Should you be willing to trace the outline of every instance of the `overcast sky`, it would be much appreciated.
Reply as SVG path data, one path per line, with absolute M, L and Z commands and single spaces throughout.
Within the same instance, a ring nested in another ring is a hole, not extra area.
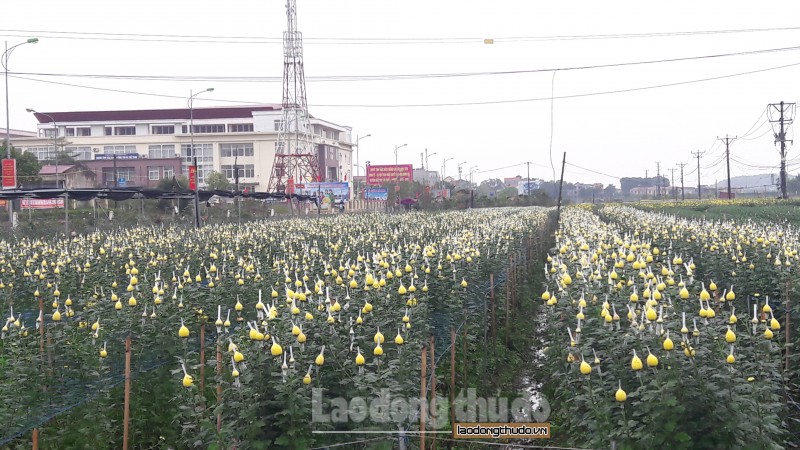
M 531 161 L 531 176 L 547 179 L 559 174 L 562 151 L 567 153 L 567 181 L 617 183 L 619 176 L 654 176 L 658 160 L 664 172 L 686 161 L 686 185 L 697 183 L 690 151 L 706 151 L 701 161 L 703 184 L 725 179 L 724 147 L 714 143 L 717 136 L 748 136 L 731 144 L 732 176 L 777 171 L 779 157 L 764 114 L 768 103 L 799 100 L 800 49 L 695 60 L 576 70 L 549 70 L 725 54 L 800 46 L 800 29 L 700 34 L 691 32 L 797 27 L 800 3 L 788 1 L 749 1 L 381 0 L 298 0 L 298 26 L 305 39 L 305 70 L 311 114 L 353 128 L 354 135 L 373 135 L 361 141 L 360 163 L 394 163 L 394 146 L 409 144 L 400 150 L 400 162 L 420 166 L 420 153 L 428 148 L 431 168 L 441 169 L 443 158 L 455 158 L 447 163 L 447 175 L 457 175 L 457 162 L 464 162 L 464 179 L 469 166 L 479 166 L 474 180 L 526 175 L 525 161 Z M 36 121 L 24 108 L 46 112 L 59 111 L 185 107 L 189 91 L 216 88 L 194 104 L 198 107 L 230 104 L 222 100 L 249 103 L 281 103 L 282 33 L 287 26 L 284 0 L 182 1 L 3 0 L 1 37 L 12 45 L 37 36 L 41 42 L 16 48 L 10 59 L 11 128 L 34 130 Z M 558 98 L 648 87 L 719 77 L 727 78 L 630 92 Z M 486 73 L 508 71 L 520 73 L 398 79 L 397 75 Z M 173 77 L 169 80 L 90 78 L 86 75 Z M 389 76 L 378 79 L 323 80 L 331 76 Z M 790 174 L 800 170 L 800 157 L 790 149 Z M 95 90 L 51 82 L 137 92 L 129 93 Z M 484 104 L 444 106 L 401 106 L 488 102 Z M 601 39 L 585 37 L 593 35 L 628 35 Z M 230 80 L 234 77 L 261 77 L 255 81 Z M 190 77 L 222 77 L 211 80 L 186 80 Z M 653 33 L 667 33 L 662 36 L 633 37 Z

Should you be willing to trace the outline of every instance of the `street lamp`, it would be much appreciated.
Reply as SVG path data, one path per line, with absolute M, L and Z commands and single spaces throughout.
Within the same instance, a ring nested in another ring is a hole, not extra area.
M 473 174 L 477 171 L 478 165 L 477 165 L 470 167 L 469 171 L 470 177 L 470 184 L 474 183 L 473 182 Z
M 5 97 L 6 119 L 6 133 L 4 141 L 4 145 L 6 150 L 6 158 L 11 160 L 10 140 L 10 124 L 9 101 L 8 76 L 8 60 L 13 50 L 18 47 L 25 44 L 34 44 L 38 42 L 38 38 L 31 38 L 26 41 L 8 48 L 8 41 L 5 41 L 5 50 L 0 59 L 0 63 L 2 63 L 5 73 Z M 11 224 L 13 220 L 13 213 L 12 202 L 9 202 L 8 206 L 9 222 Z
M 395 165 L 399 164 L 398 163 L 398 149 L 404 147 L 405 147 L 409 144 L 401 144 L 403 145 L 395 146 L 394 152 L 395 156 Z
M 461 167 L 468 163 L 465 161 L 457 164 L 458 172 L 458 181 L 461 181 L 462 174 L 462 170 Z
M 197 160 L 194 146 L 193 125 L 193 100 L 199 95 L 206 92 L 213 92 L 215 88 L 208 88 L 204 90 L 193 94 L 190 89 L 190 96 L 188 100 L 188 105 L 190 113 L 190 122 L 189 126 L 190 136 L 190 154 L 193 158 L 193 162 L 195 167 L 195 176 L 198 177 L 197 170 Z M 199 186 L 195 185 L 195 197 L 194 201 L 195 211 L 195 222 L 196 228 L 200 228 L 199 198 Z
M 366 138 L 371 137 L 371 134 L 367 134 L 367 135 L 359 137 L 357 135 L 357 138 L 353 146 L 356 147 L 356 168 L 360 167 L 359 164 L 359 156 L 360 152 L 359 141 L 362 139 Z
M 59 185 L 58 159 L 57 146 L 58 126 L 55 119 L 50 114 L 44 113 L 40 113 L 35 110 L 30 108 L 26 108 L 27 112 L 40 115 L 45 116 L 49 118 L 53 124 L 53 139 L 54 149 L 53 156 L 55 167 L 55 179 L 56 189 L 58 189 Z

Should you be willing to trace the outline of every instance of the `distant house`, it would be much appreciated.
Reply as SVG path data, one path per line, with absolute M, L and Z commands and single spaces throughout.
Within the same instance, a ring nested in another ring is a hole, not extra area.
M 59 187 L 68 189 L 91 188 L 95 187 L 95 174 L 90 170 L 79 165 L 43 165 L 40 170 L 39 175 L 42 180 L 41 187 Z

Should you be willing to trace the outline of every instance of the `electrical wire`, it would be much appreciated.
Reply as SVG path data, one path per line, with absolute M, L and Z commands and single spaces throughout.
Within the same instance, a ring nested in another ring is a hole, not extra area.
M 749 71 L 706 78 L 654 85 L 623 89 L 557 96 L 552 99 L 567 99 L 633 92 L 705 82 L 718 80 L 782 69 L 792 67 L 799 66 L 800 62 Z M 418 104 L 313 104 L 308 106 L 318 107 L 353 108 L 408 108 L 431 107 L 464 106 L 474 106 L 498 104 L 523 103 L 551 100 L 551 97 L 536 98 L 467 102 Z M 186 99 L 184 96 L 151 93 L 98 87 L 51 81 L 25 77 L 8 75 L 11 77 L 30 81 L 103 91 L 168 98 Z M 246 101 L 205 98 L 206 101 L 244 104 L 253 104 L 252 100 Z
M 364 75 L 334 75 L 308 76 L 304 79 L 308 82 L 371 81 L 387 81 L 423 79 L 486 76 L 520 75 L 558 71 L 574 71 L 645 65 L 669 63 L 730 57 L 800 50 L 800 46 L 787 47 L 706 55 L 650 60 L 554 68 L 530 69 L 503 71 L 464 72 L 442 73 Z M 185 75 L 125 75 L 103 74 L 81 74 L 26 72 L 9 72 L 9 75 L 27 76 L 113 79 L 135 80 L 142 81 L 180 81 L 249 82 L 274 82 L 279 83 L 283 81 L 282 77 L 207 76 Z
M 183 42 L 187 40 L 198 40 L 205 43 L 224 43 L 228 41 L 235 43 L 244 43 L 241 41 L 249 41 L 253 43 L 267 43 L 282 44 L 282 39 L 277 37 L 208 35 L 155 34 L 133 33 L 98 32 L 62 31 L 9 29 L 0 31 L 0 33 L 20 33 L 46 35 L 50 38 L 69 39 L 69 35 L 82 36 L 86 39 L 147 41 L 156 39 L 160 42 L 168 41 Z M 749 33 L 797 31 L 800 27 L 770 27 L 768 28 L 754 28 L 715 30 L 677 31 L 668 32 L 603 34 L 499 37 L 491 39 L 494 43 L 535 41 L 558 41 L 647 38 Z M 356 38 L 344 37 L 303 37 L 304 41 L 317 44 L 331 43 L 336 44 L 432 44 L 455 43 L 477 43 L 484 44 L 486 37 L 435 37 L 413 38 L 361 37 Z
M 566 165 L 579 169 L 596 174 L 608 177 L 614 179 L 619 179 L 623 177 L 616 176 L 590 169 L 571 163 L 567 162 Z

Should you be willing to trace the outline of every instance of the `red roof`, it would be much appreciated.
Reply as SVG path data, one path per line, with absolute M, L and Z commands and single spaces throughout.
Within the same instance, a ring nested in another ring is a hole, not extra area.
M 170 120 L 190 120 L 190 111 L 187 107 L 180 109 L 161 109 L 106 111 L 85 111 L 38 113 L 34 114 L 39 123 L 52 123 L 53 118 L 56 122 L 92 122 L 125 121 Z M 212 107 L 208 108 L 193 108 L 192 114 L 194 119 L 226 119 L 251 118 L 254 111 L 281 111 L 281 105 L 262 105 L 257 106 Z
M 41 175 L 52 175 L 56 174 L 56 165 L 43 165 L 39 173 Z M 74 165 L 57 165 L 59 175 L 75 167 Z

